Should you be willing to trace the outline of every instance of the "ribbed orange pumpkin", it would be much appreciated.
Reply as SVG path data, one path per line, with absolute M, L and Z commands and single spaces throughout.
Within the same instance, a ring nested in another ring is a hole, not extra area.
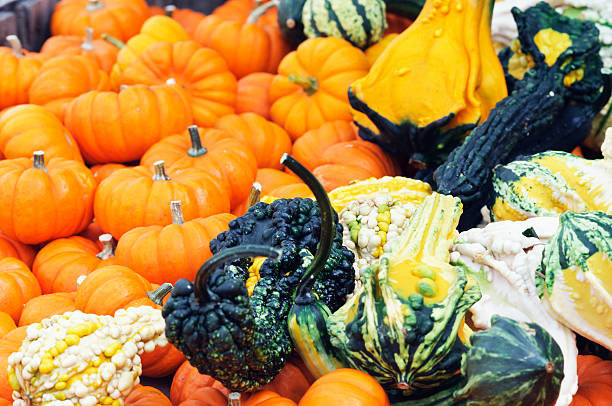
M 20 260 L 25 263 L 28 267 L 32 266 L 36 252 L 35 252 L 34 248 L 28 245 L 24 244 L 12 239 L 5 235 L 0 231 L 0 259 L 8 257 L 16 258 Z
M 0 228 L 7 236 L 26 244 L 35 244 L 57 238 L 73 235 L 85 229 L 92 219 L 94 192 L 97 185 L 90 170 L 78 162 L 61 158 L 52 158 L 45 164 L 43 152 L 35 152 L 34 159 L 20 158 L 0 161 L 0 200 L 0 207 L 6 208 L 0 211 Z
M 109 265 L 98 269 L 88 275 L 82 282 L 76 291 L 75 304 L 77 309 L 87 313 L 106 315 L 114 315 L 117 309 L 135 306 L 142 306 L 144 305 L 155 306 L 153 302 L 147 297 L 147 292 L 152 291 L 152 286 L 148 281 L 127 267 L 116 265 Z
M 210 240 L 215 238 L 220 233 L 228 228 L 228 223 L 236 217 L 227 213 L 219 214 L 204 218 L 198 218 L 185 222 L 180 207 L 180 202 L 172 202 L 172 210 L 173 223 L 166 226 L 155 225 L 146 227 L 137 227 L 127 232 L 119 239 L 115 255 L 115 264 L 127 266 L 153 283 L 161 284 L 165 282 L 175 283 L 180 278 L 194 280 L 196 272 L 205 261 L 212 256 L 209 247 Z
M 7 333 L 11 331 L 17 327 L 15 322 L 11 316 L 7 313 L 4 311 L 0 311 L 0 339 L 6 335 Z
M 299 402 L 314 380 L 302 362 L 298 355 L 293 355 L 285 364 L 277 376 L 269 383 L 262 388 L 262 391 L 270 391 L 274 393 L 279 397 L 288 398 L 295 402 Z M 248 399 L 249 402 L 256 400 L 256 394 Z
M 185 361 L 176 372 L 173 378 L 170 393 L 170 398 L 173 405 L 178 405 L 197 395 L 204 398 L 208 398 L 211 400 L 210 405 L 218 404 L 223 406 L 227 405 L 227 396 L 230 392 L 219 382 L 207 375 L 203 375 L 198 372 L 197 368 L 193 367 L 188 361 Z
M 142 226 L 159 225 L 167 225 L 172 223 L 172 217 L 169 209 L 171 200 L 181 200 L 182 208 L 185 221 L 200 217 L 206 217 L 219 213 L 228 213 L 230 208 L 230 200 L 224 183 L 200 169 L 192 168 L 166 172 L 163 162 L 157 162 L 153 169 L 141 166 L 116 171 L 98 186 L 94 203 L 94 209 L 96 221 L 104 231 L 110 233 L 117 239 L 131 229 Z
M 25 326 L 39 322 L 54 315 L 60 315 L 77 309 L 74 301 L 75 297 L 75 293 L 59 292 L 58 293 L 46 294 L 33 298 L 26 303 L 19 319 L 19 326 Z
M 125 406 L 172 406 L 172 404 L 168 398 L 159 390 L 154 387 L 137 385 L 125 399 Z
M 177 8 L 172 11 L 171 17 L 178 22 L 185 30 L 192 39 L 194 33 L 202 19 L 206 17 L 206 15 L 202 13 L 192 10 L 188 8 Z
M 356 80 L 366 75 L 369 69 L 369 64 L 364 52 L 342 39 L 329 37 L 308 39 L 299 45 L 297 49 L 284 57 L 278 68 L 278 73 L 270 85 L 270 115 L 272 120 L 285 128 L 294 141 L 308 131 L 319 127 L 327 121 L 340 120 L 352 121 L 348 99 L 348 87 Z
M 23 104 L 28 102 L 28 90 L 37 73 L 44 61 L 44 57 L 36 53 L 28 53 L 22 49 L 20 41 L 15 35 L 6 37 L 12 47 L 0 47 L 0 65 L 2 68 L 2 74 L 0 77 L 0 110 L 14 105 Z
M 301 137 L 295 141 L 292 148 L 291 155 L 311 171 L 318 166 L 324 163 L 323 154 L 331 146 L 340 142 L 355 140 L 357 139 L 357 131 L 352 122 L 344 120 L 338 120 L 325 123 L 320 127 L 307 132 Z M 355 164 L 355 160 L 351 160 L 346 163 Z
M 163 160 L 172 171 L 187 168 L 197 168 L 215 177 L 227 185 L 226 190 L 229 196 L 231 207 L 235 207 L 247 197 L 251 186 L 255 178 L 257 169 L 257 160 L 249 144 L 235 138 L 227 132 L 214 129 L 199 129 L 195 126 L 191 126 L 188 130 L 182 133 L 164 138 L 153 146 L 142 156 L 141 165 L 148 167 L 152 166 L 156 161 Z
M 245 113 L 238 115 L 228 115 L 219 119 L 215 125 L 216 128 L 224 131 L 241 142 L 242 144 L 249 145 L 255 154 L 258 168 L 270 168 L 283 169 L 280 159 L 284 153 L 289 153 L 291 150 L 291 139 L 283 128 L 254 113 Z
M 275 75 L 264 72 L 258 72 L 247 75 L 241 78 L 238 82 L 237 92 L 236 111 L 237 114 L 250 112 L 258 114 L 266 119 L 270 119 L 270 113 L 269 90 L 270 86 Z
M 35 259 L 32 271 L 39 281 L 43 293 L 66 292 L 74 292 L 77 288 L 77 281 L 82 275 L 87 275 L 99 267 L 102 260 L 112 257 L 112 242 L 108 240 L 106 248 L 101 251 L 96 243 L 80 236 L 73 236 L 68 238 L 63 238 L 52 241 L 40 250 Z
M 260 72 L 275 73 L 281 60 L 290 50 L 290 46 L 284 40 L 276 23 L 269 25 L 259 21 L 260 16 L 259 9 L 250 14 L 245 22 L 230 21 L 213 14 L 204 18 L 198 26 L 193 36 L 195 40 L 204 46 L 214 49 L 225 59 L 231 71 L 235 74 L 237 78 L 241 78 L 251 73 Z
M 118 93 L 93 91 L 82 95 L 73 100 L 67 108 L 65 120 L 66 126 L 76 139 L 87 162 L 91 164 L 115 162 L 126 162 L 138 160 L 149 147 L 164 137 L 184 130 L 192 121 L 191 109 L 188 97 L 178 85 L 147 86 L 137 85 L 127 87 Z
M 183 41 L 175 43 L 160 42 L 150 46 L 124 69 L 119 78 L 119 84 L 143 84 L 150 85 L 166 83 L 171 80 L 182 86 L 190 95 L 194 122 L 201 126 L 212 126 L 218 118 L 234 112 L 236 98 L 237 80 L 229 70 L 226 63 L 218 53 L 211 49 L 204 48 L 194 41 Z
M 12 406 L 13 403 L 12 400 L 8 400 L 3 398 L 0 398 L 0 406 Z
M 0 159 L 27 158 L 31 157 L 34 151 L 44 151 L 47 159 L 58 157 L 75 160 L 79 162 L 83 162 L 80 151 L 74 138 L 58 118 L 53 114 L 41 106 L 25 104 L 13 107 L 5 110 L 0 116 Z
M 41 294 L 41 290 L 38 282 L 28 267 L 21 261 L 15 258 L 5 258 L 0 260 L 0 308 L 11 316 L 15 322 L 18 322 L 25 304 L 31 299 Z
M 18 327 L 5 335 L 4 337 L 0 338 L 0 399 L 12 399 L 12 394 L 13 390 L 9 384 L 8 375 L 8 357 L 14 352 L 18 351 L 26 334 L 27 327 Z
M 291 399 L 280 396 L 279 394 L 269 390 L 263 390 L 253 394 L 244 402 L 244 406 L 296 406 L 296 403 Z
M 311 190 L 305 184 L 301 183 L 295 183 L 278 187 L 271 190 L 267 195 L 277 198 L 286 198 L 291 199 L 297 197 L 308 198 L 312 198 L 314 197 Z
M 600 406 L 607 405 L 612 397 L 612 361 L 602 359 L 596 356 L 590 355 L 578 355 L 578 389 L 572 400 L 571 406 Z
M 143 0 L 62 0 L 55 7 L 51 20 L 51 35 L 70 35 L 85 36 L 86 28 L 90 27 L 94 30 L 95 38 L 99 38 L 102 33 L 108 33 L 124 41 L 137 34 L 148 15 L 147 3 Z
M 352 369 L 343 368 L 331 372 L 317 379 L 308 390 L 299 402 L 299 406 L 347 405 L 356 406 L 388 406 L 390 402 L 385 392 L 379 383 L 369 375 L 364 372 Z
M 84 56 L 78 55 L 60 55 L 50 59 L 42 65 L 29 90 L 29 102 L 44 107 L 63 121 L 66 108 L 72 100 L 82 94 L 92 90 L 104 91 L 110 89 L 110 81 L 108 75 L 98 67 L 97 63 Z
M 41 49 L 41 53 L 47 57 L 54 57 L 60 55 L 81 55 L 89 59 L 97 64 L 99 68 L 108 74 L 115 62 L 118 53 L 118 49 L 106 41 L 99 39 L 93 39 L 93 29 L 87 27 L 86 36 L 61 35 L 53 36 L 46 40 Z
M 171 344 L 167 344 L 166 346 L 160 347 L 156 347 L 154 351 L 148 353 L 146 352 L 140 355 L 143 367 L 142 374 L 144 376 L 154 378 L 164 377 L 173 374 L 185 360 L 184 355 Z
M 117 170 L 126 168 L 126 166 L 122 164 L 108 163 L 109 164 L 95 165 L 90 168 L 97 183 L 100 183 L 109 176 Z

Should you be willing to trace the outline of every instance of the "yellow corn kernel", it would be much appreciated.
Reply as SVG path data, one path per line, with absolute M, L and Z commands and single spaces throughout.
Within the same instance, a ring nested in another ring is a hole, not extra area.
M 98 370 L 96 367 L 88 367 L 84 372 L 85 374 L 92 375 L 97 374 Z
M 68 383 L 60 381 L 55 384 L 54 387 L 57 390 L 62 390 L 66 388 Z
M 381 247 L 377 247 L 372 254 L 374 258 L 379 258 L 384 252 L 383 248 Z
M 80 339 L 80 338 L 78 335 L 74 334 L 67 334 L 64 341 L 69 346 L 75 345 L 79 343 Z
M 67 335 L 73 334 L 79 337 L 85 336 L 85 335 L 89 334 L 90 328 L 89 329 L 89 324 L 85 323 L 81 323 L 83 324 L 78 324 L 70 327 L 66 330 Z
M 60 401 L 66 400 L 66 396 L 65 393 L 61 392 L 58 392 L 54 394 L 54 395 L 57 400 L 62 400 Z
M 388 232 L 389 227 L 389 223 L 387 222 L 380 222 L 377 224 L 380 230 L 386 233 L 387 232 Z
M 67 344 L 64 340 L 58 340 L 55 345 L 55 349 L 57 350 L 59 354 L 63 353 L 66 349 L 68 345 Z
M 49 352 L 51 356 L 52 357 L 54 358 L 58 356 L 59 354 L 58 350 L 56 348 L 52 348 Z
M 70 378 L 71 377 L 67 374 L 65 374 L 63 375 L 58 378 L 60 382 L 61 381 L 68 381 Z
M 115 399 L 112 404 L 111 406 L 121 406 L 121 402 L 117 399 Z
M 96 358 L 92 363 L 92 364 L 94 367 L 98 367 L 100 366 L 102 362 L 102 358 L 100 357 Z
M 54 363 L 50 360 L 47 359 L 43 360 L 42 360 L 40 365 L 39 368 L 39 372 L 43 374 L 51 372 L 55 367 Z
M 110 345 L 104 350 L 104 355 L 107 357 L 112 357 L 116 352 L 122 348 L 122 346 L 120 343 L 116 342 L 115 342 Z
M 12 389 L 16 391 L 20 390 L 20 385 L 17 377 L 12 367 L 10 367 L 8 373 L 8 377 L 9 383 Z
M 110 405 L 112 404 L 114 399 L 112 397 L 108 396 L 105 396 L 101 401 L 102 404 L 105 405 Z

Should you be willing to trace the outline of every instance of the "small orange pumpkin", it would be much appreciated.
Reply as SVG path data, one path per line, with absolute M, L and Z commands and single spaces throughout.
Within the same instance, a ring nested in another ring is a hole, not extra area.
M 61 158 L 52 158 L 45 165 L 44 152 L 36 151 L 33 159 L 19 158 L 0 161 L 0 188 L 3 192 L 0 196 L 0 207 L 13 209 L 0 210 L 0 229 L 11 238 L 26 244 L 36 244 L 53 239 L 75 234 L 85 229 L 92 219 L 94 193 L 96 185 L 90 170 L 78 162 Z
M 379 383 L 372 377 L 364 372 L 352 369 L 342 368 L 331 372 L 317 379 L 308 390 L 299 402 L 299 406 L 347 405 L 356 406 L 389 406 L 390 402 L 385 392 Z
M 280 396 L 279 394 L 269 390 L 263 390 L 253 394 L 244 402 L 244 406 L 296 406 L 296 403 L 291 399 Z
M 95 165 L 90 168 L 97 183 L 99 184 L 105 179 L 117 170 L 126 168 L 126 166 L 122 164 L 112 163 L 107 164 Z
M 164 377 L 173 374 L 185 360 L 184 355 L 170 343 L 162 347 L 157 346 L 153 352 L 146 352 L 140 355 L 143 367 L 142 372 L 143 376 L 154 378 Z
M 188 8 L 174 8 L 171 13 L 171 17 L 178 22 L 185 30 L 192 39 L 198 25 L 201 21 L 206 15 L 202 13 L 192 10 Z
M 98 186 L 94 203 L 94 209 L 96 221 L 104 231 L 110 233 L 117 239 L 130 230 L 137 227 L 155 225 L 167 225 L 172 223 L 172 217 L 169 209 L 171 201 L 178 200 L 182 201 L 182 209 L 185 221 L 200 217 L 206 217 L 216 214 L 229 212 L 230 204 L 228 193 L 224 182 L 200 169 L 192 168 L 166 171 L 164 161 L 154 163 L 153 168 L 141 166 L 119 170 L 113 173 Z
M 29 102 L 44 107 L 63 121 L 66 108 L 73 99 L 91 90 L 105 91 L 110 89 L 110 81 L 108 76 L 104 71 L 100 70 L 97 64 L 85 56 L 77 55 L 60 55 L 50 59 L 42 65 L 29 90 Z
M 190 364 L 189 361 L 185 361 L 178 369 L 173 378 L 170 391 L 170 398 L 173 405 L 180 405 L 196 396 L 206 399 L 210 399 L 210 405 L 214 405 L 227 406 L 227 397 L 230 392 L 219 382 L 207 375 L 200 374 L 197 369 Z M 192 404 L 197 405 L 194 401 Z
M 0 231 L 0 259 L 8 257 L 16 258 L 22 261 L 29 267 L 31 267 L 33 263 L 35 255 L 35 250 L 31 246 L 24 244 L 12 239 L 5 235 Z
M 74 299 L 75 299 L 75 293 L 58 292 L 56 293 L 46 294 L 32 298 L 25 305 L 19 320 L 19 326 L 25 326 L 39 322 L 54 315 L 59 315 L 76 310 Z
M 14 352 L 18 351 L 26 335 L 27 327 L 19 327 L 8 332 L 4 337 L 0 338 L 0 399 L 12 399 L 12 394 L 13 390 L 9 384 L 8 375 L 8 357 Z
M 323 156 L 324 152 L 330 147 L 340 142 L 357 140 L 357 129 L 350 121 L 342 120 L 337 120 L 325 123 L 318 128 L 307 132 L 295 141 L 292 148 L 291 155 L 311 171 L 318 166 L 325 163 Z M 355 164 L 356 162 L 351 159 L 347 163 Z
M 270 116 L 273 121 L 284 127 L 294 141 L 308 131 L 318 128 L 327 121 L 340 120 L 352 121 L 348 99 L 348 88 L 356 80 L 366 75 L 369 69 L 369 63 L 364 53 L 343 39 L 330 37 L 326 38 L 312 38 L 301 43 L 296 50 L 285 56 L 278 67 L 278 72 L 270 86 Z
M 159 390 L 156 387 L 137 385 L 125 399 L 124 404 L 126 406 L 172 406 L 172 404 L 168 398 Z
M 578 389 L 572 400 L 571 406 L 602 406 L 608 404 L 612 396 L 612 361 L 602 359 L 593 355 L 578 355 L 578 366 L 577 370 L 578 376 Z
M 258 72 L 252 73 L 243 77 L 238 81 L 237 88 L 236 114 L 251 112 L 258 114 L 269 121 L 270 115 L 269 89 L 275 75 L 264 72 Z
M 31 299 L 41 295 L 41 290 L 38 282 L 26 264 L 15 258 L 5 258 L 0 260 L 0 308 L 11 316 L 15 322 L 18 322 L 25 304 Z
M 299 402 L 314 380 L 306 368 L 301 362 L 300 356 L 294 355 L 285 364 L 277 376 L 270 382 L 263 387 L 261 391 L 272 391 L 277 397 L 288 398 L 295 402 Z M 254 401 L 253 397 L 249 398 L 249 402 Z
M 36 53 L 29 53 L 23 49 L 17 36 L 10 35 L 6 38 L 11 47 L 0 47 L 0 65 L 2 68 L 2 74 L 0 77 L 0 110 L 14 105 L 23 104 L 28 102 L 28 90 L 37 73 L 44 61 L 44 57 Z
M 7 333 L 11 331 L 17 327 L 15 322 L 11 316 L 7 313 L 3 311 L 0 311 L 0 339 L 6 335 Z

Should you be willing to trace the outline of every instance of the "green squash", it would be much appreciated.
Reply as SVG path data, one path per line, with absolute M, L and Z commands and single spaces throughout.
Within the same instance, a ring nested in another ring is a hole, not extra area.
M 391 13 L 414 20 L 416 19 L 425 4 L 425 0 L 385 0 L 386 8 L 387 12 Z
M 566 212 L 559 217 L 560 223 L 556 233 L 545 248 L 536 277 L 536 284 L 539 296 L 549 307 L 558 320 L 583 336 L 612 350 L 612 216 L 599 211 L 591 211 L 583 213 Z
M 473 334 L 470 338 L 471 347 L 463 357 L 461 365 L 462 374 L 467 378 L 467 384 L 453 395 L 458 400 L 465 399 L 470 406 L 551 406 L 555 404 L 563 376 L 563 356 L 559 347 L 552 337 L 536 323 L 525 323 L 494 315 L 491 320 L 492 328 Z
M 306 35 L 304 33 L 304 25 L 302 21 L 302 12 L 306 0 L 280 0 L 280 1 L 277 7 L 277 22 L 282 35 L 294 48 L 307 39 Z

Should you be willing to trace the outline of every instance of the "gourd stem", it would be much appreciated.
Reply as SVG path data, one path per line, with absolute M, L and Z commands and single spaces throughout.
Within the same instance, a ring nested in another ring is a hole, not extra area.
M 173 14 L 176 9 L 176 6 L 171 4 L 169 5 L 168 5 L 164 8 L 164 12 L 165 16 L 170 17 L 172 17 Z
M 262 188 L 261 184 L 257 182 L 254 182 L 250 191 L 247 202 L 247 210 L 254 205 L 260 201 L 260 199 Z
M 257 22 L 257 20 L 271 8 L 276 7 L 280 4 L 280 0 L 272 0 L 264 4 L 259 5 L 251 12 L 247 19 L 246 24 L 253 24 Z
M 241 258 L 250 257 L 265 256 L 276 260 L 280 258 L 282 250 L 269 246 L 247 244 L 234 247 L 228 248 L 214 255 L 210 258 L 201 266 L 196 275 L 194 285 L 195 298 L 203 302 L 207 299 L 206 288 L 207 281 L 211 273 L 220 266 L 224 264 Z
M 153 164 L 154 168 L 154 171 L 153 180 L 166 180 L 166 181 L 170 180 L 170 178 L 167 174 L 165 168 L 165 164 L 163 160 L 159 160 L 161 161 L 157 161 Z
M 333 245 L 334 227 L 334 211 L 326 191 L 313 174 L 293 157 L 286 153 L 282 157 L 280 162 L 302 179 L 310 189 L 315 197 L 319 207 L 321 222 L 320 238 L 317 250 L 313 260 L 305 272 L 300 282 L 296 295 L 295 302 L 311 300 L 311 292 L 317 275 L 323 268 L 330 254 Z
M 102 39 L 108 42 L 117 48 L 120 49 L 125 48 L 126 44 L 117 38 L 105 33 L 101 35 Z
M 92 42 L 93 40 L 93 30 L 91 27 L 87 27 L 86 30 L 86 34 L 84 42 L 81 45 L 81 49 L 89 51 L 94 50 L 94 46 Z
M 114 257 L 115 253 L 115 246 L 113 243 L 113 238 L 111 234 L 101 234 L 98 239 L 102 243 L 103 247 L 101 251 L 95 256 L 102 260 L 105 260 Z
M 207 153 L 207 149 L 202 146 L 201 140 L 198 129 L 197 125 L 193 125 L 188 127 L 189 135 L 191 139 L 191 146 L 187 152 L 190 157 L 199 157 L 204 155 Z
M 184 223 L 184 219 L 181 207 L 181 202 L 180 200 L 178 201 L 171 201 L 171 205 L 172 223 L 176 225 L 183 225 Z
M 47 170 L 45 166 L 44 151 L 34 151 L 33 154 L 33 168 L 38 169 L 40 169 L 46 172 Z
M 288 78 L 291 82 L 301 86 L 307 95 L 312 96 L 318 89 L 318 80 L 314 77 L 303 76 L 299 75 L 289 74 Z
M 86 7 L 86 11 L 91 12 L 98 10 L 104 7 L 104 3 L 102 1 L 98 0 L 89 0 L 89 1 Z
M 556 369 L 554 363 L 550 362 L 548 362 L 545 368 L 547 373 L 550 374 L 554 373 Z
M 241 406 L 241 404 L 240 397 L 241 397 L 240 393 L 236 392 L 233 392 L 228 395 L 228 406 Z
M 16 35 L 6 35 L 6 40 L 9 44 L 12 50 L 12 53 L 15 57 L 20 58 L 26 55 L 24 53 L 23 50 L 22 45 L 19 39 Z
M 147 292 L 147 297 L 156 304 L 162 306 L 163 304 L 163 300 L 168 293 L 170 293 L 173 287 L 172 284 L 168 283 L 163 283 L 162 285 L 158 287 L 155 291 L 151 292 Z

